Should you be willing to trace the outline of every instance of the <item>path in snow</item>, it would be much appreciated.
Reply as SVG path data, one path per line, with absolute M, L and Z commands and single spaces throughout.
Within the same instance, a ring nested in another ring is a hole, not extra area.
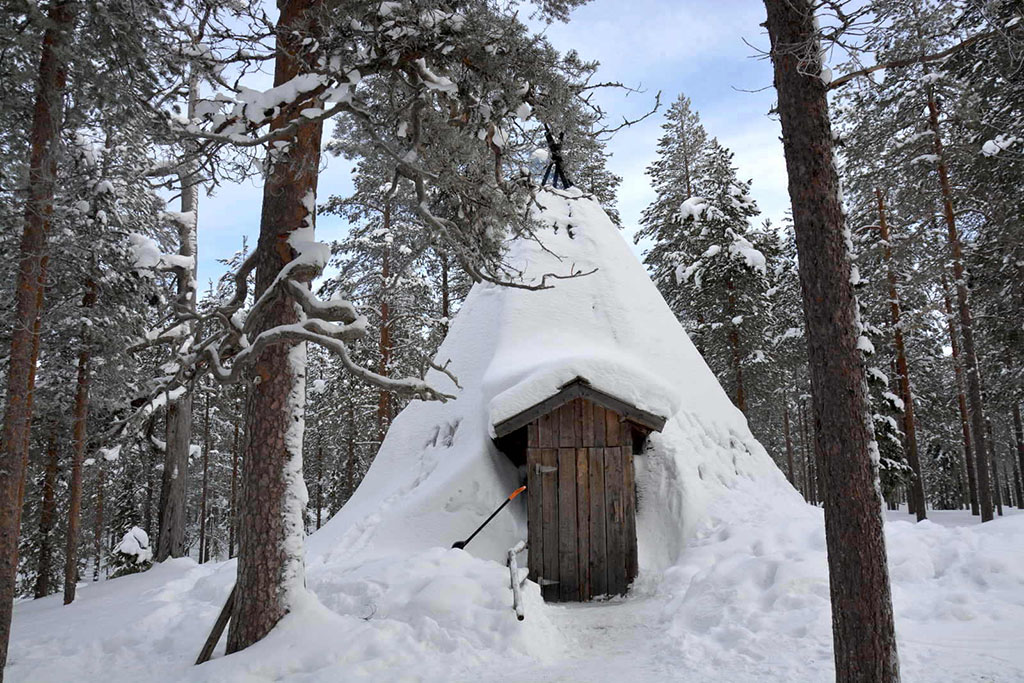
M 656 615 L 661 606 L 655 597 L 580 604 L 557 605 L 546 609 L 548 618 L 562 633 L 566 641 L 567 658 L 554 664 L 538 665 L 516 672 L 525 680 L 547 683 L 585 681 L 662 681 L 673 680 L 683 675 L 678 658 L 668 656 L 661 643 Z

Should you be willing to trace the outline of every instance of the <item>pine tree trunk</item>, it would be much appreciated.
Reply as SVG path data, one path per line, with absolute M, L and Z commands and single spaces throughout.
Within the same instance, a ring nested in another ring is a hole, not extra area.
M 322 444 L 318 446 L 317 457 L 317 470 L 315 487 L 316 495 L 315 499 L 316 503 L 316 529 L 320 530 L 322 523 L 323 493 L 323 447 Z
M 235 607 L 229 627 L 227 653 L 237 652 L 262 639 L 290 609 L 304 587 L 303 549 L 304 543 L 303 511 L 307 500 L 302 475 L 302 446 L 304 423 L 306 344 L 279 344 L 264 349 L 247 371 L 252 383 L 246 402 L 246 450 L 242 465 L 242 488 L 238 530 L 239 545 Z M 270 149 L 265 180 L 260 233 L 256 256 L 256 298 L 262 295 L 296 254 L 288 239 L 301 230 L 303 239 L 313 238 L 322 123 L 310 121 L 299 125 L 286 150 Z M 274 86 L 287 82 L 307 68 L 301 59 L 316 59 L 308 52 L 318 44 L 315 39 L 304 45 L 304 39 L 316 35 L 315 16 L 322 0 L 281 0 L 278 25 Z M 295 301 L 283 291 L 262 309 L 253 326 L 253 337 L 275 326 L 297 323 L 299 318 Z M 284 127 L 311 104 L 300 102 L 284 107 L 271 123 L 272 130 Z
M 859 325 L 844 224 L 825 84 L 820 77 L 822 62 L 813 8 L 810 0 L 765 0 L 789 185 L 797 243 L 807 335 L 816 445 L 823 458 L 826 542 L 829 568 L 836 681 L 890 683 L 900 680 L 883 527 L 882 504 L 878 482 L 878 463 L 872 459 L 873 441 L 863 357 L 857 346 Z
M 886 264 L 891 318 L 894 332 L 894 345 L 896 352 L 896 365 L 904 408 L 903 413 L 903 422 L 907 459 L 913 473 L 913 479 L 909 487 L 909 496 L 918 521 L 926 519 L 926 503 L 923 477 L 918 450 L 914 404 L 910 381 L 901 317 L 901 308 L 897 285 L 896 271 L 893 262 L 884 194 L 876 187 L 875 192 L 878 208 L 880 233 L 883 244 L 883 253 Z
M 1003 493 L 1000 487 L 1000 483 L 998 462 L 993 458 L 992 462 L 993 484 L 994 497 L 998 516 L 1003 516 Z
M 346 480 L 345 491 L 346 501 L 353 496 L 355 485 L 356 452 L 355 443 L 355 434 L 354 407 L 350 399 L 348 406 L 348 423 L 347 446 Z
M 1020 405 L 1018 401 L 1014 399 L 1012 409 L 1017 456 L 1018 484 L 1018 498 L 1020 503 L 1020 507 L 1024 507 L 1024 488 L 1019 481 L 1024 475 L 1024 427 L 1021 416 Z
M 94 517 L 94 554 L 95 558 L 93 576 L 93 582 L 98 581 L 100 577 L 100 572 L 103 561 L 104 502 L 105 478 L 105 467 L 103 457 L 96 459 L 97 474 L 96 479 L 96 489 Z
M 728 292 L 728 312 L 730 329 L 729 336 L 732 363 L 736 387 L 735 404 L 745 416 L 747 412 L 741 358 L 739 331 L 738 325 L 733 322 L 736 316 L 736 300 L 734 284 L 730 278 L 726 284 Z
M 1004 493 L 1001 489 L 1000 482 L 998 462 L 998 450 L 993 435 L 993 429 L 991 420 L 986 417 L 986 431 L 988 448 L 990 449 L 990 463 L 992 475 L 992 489 L 994 502 L 998 516 L 1003 516 L 1002 504 L 1003 504 Z
M 810 461 L 807 440 L 807 434 L 805 426 L 805 407 L 802 398 L 798 406 L 798 417 L 801 441 L 802 466 L 803 482 L 803 494 L 807 503 L 813 503 L 811 498 L 809 462 Z
M 190 441 L 192 426 L 192 397 L 190 388 L 178 400 L 168 401 L 166 413 L 166 444 L 161 482 L 161 490 L 158 517 L 158 538 L 156 546 L 155 559 L 158 563 L 171 557 L 183 557 L 185 553 L 186 502 Z
M 783 411 L 783 427 L 786 450 L 788 471 L 788 478 L 791 485 L 796 486 L 794 467 L 794 458 L 792 440 L 790 430 L 790 424 L 788 408 L 788 396 L 784 398 Z
M 56 485 L 59 468 L 59 454 L 57 425 L 55 421 L 50 427 L 50 433 L 48 438 L 47 455 L 42 492 L 42 499 L 40 507 L 39 538 L 37 573 L 33 596 L 37 599 L 48 596 L 51 592 L 50 581 L 52 570 L 53 551 L 52 546 L 52 537 L 56 514 Z
M 1016 507 L 1020 510 L 1024 505 L 1024 486 L 1022 486 L 1021 475 L 1021 471 L 1017 463 L 1014 461 L 1013 468 L 1014 488 L 1016 496 Z
M 64 0 L 50 5 L 39 61 L 38 78 L 30 138 L 31 147 L 22 237 L 19 249 L 19 267 L 15 287 L 14 311 L 7 371 L 7 386 L 0 450 L 0 602 L 0 679 L 6 661 L 15 591 L 25 472 L 27 468 L 40 328 L 47 267 L 47 236 L 53 207 L 67 70 L 65 62 L 68 37 L 74 22 L 74 3 Z
M 967 475 L 972 515 L 976 516 L 980 514 L 977 473 L 977 469 L 971 432 L 971 422 L 967 406 L 966 391 L 966 384 L 963 376 L 959 340 L 945 277 L 943 274 L 942 281 L 946 320 L 951 343 L 952 357 L 956 382 L 958 389 L 958 407 L 960 418 L 966 471 Z
M 967 398 L 970 416 L 975 457 L 977 464 L 979 499 L 982 522 L 991 521 L 993 517 L 991 494 L 988 481 L 989 457 L 985 436 L 985 420 L 981 387 L 980 369 L 977 358 L 966 273 L 963 265 L 962 246 L 956 225 L 951 188 L 938 117 L 938 105 L 931 86 L 927 86 L 929 118 L 929 124 L 933 137 L 933 149 L 938 160 L 937 164 L 942 200 L 942 206 L 951 254 L 961 334 L 963 338 L 963 356 L 967 382 Z
M 209 394 L 207 393 L 205 398 L 204 415 L 204 435 L 202 469 L 202 483 L 199 522 L 199 563 L 205 563 L 208 551 L 207 546 L 208 542 L 206 529 L 207 521 L 208 488 L 209 476 L 209 454 L 210 442 L 209 419 Z
M 441 315 L 444 321 L 442 329 L 444 334 L 447 335 L 451 315 L 450 308 L 449 260 L 446 251 L 440 254 L 441 262 Z
M 234 428 L 234 435 L 232 451 L 232 467 L 230 487 L 230 511 L 229 528 L 228 559 L 234 557 L 235 551 L 235 539 L 237 524 L 237 509 L 236 497 L 239 455 L 239 427 L 236 421 Z
M 152 538 L 152 512 L 154 481 L 153 480 L 153 471 L 156 464 L 153 457 L 154 451 L 152 447 L 147 445 L 147 451 L 148 455 L 145 462 L 146 471 L 145 494 L 145 499 L 143 515 L 143 522 L 147 537 Z
M 78 555 L 80 536 L 83 478 L 82 468 L 87 444 L 87 427 L 90 375 L 91 352 L 86 340 L 87 328 L 83 325 L 82 346 L 79 352 L 77 373 L 76 392 L 72 415 L 73 432 L 72 437 L 73 442 L 69 506 L 66 539 L 64 594 L 64 605 L 70 604 L 75 599 L 78 577 Z M 89 282 L 83 300 L 83 307 L 87 308 L 92 306 L 96 298 L 96 291 L 94 283 Z
M 392 346 L 390 334 L 390 308 L 388 299 L 390 275 L 389 250 L 385 245 L 383 253 L 381 277 L 382 293 L 380 305 L 379 357 L 378 374 L 388 377 L 392 351 Z M 378 408 L 377 415 L 378 441 L 382 443 L 384 439 L 391 420 L 391 393 L 381 388 L 378 392 Z M 388 232 L 390 228 L 390 221 L 391 207 L 389 202 L 385 207 L 383 212 L 384 232 Z
M 171 557 L 182 557 L 186 553 L 185 536 L 189 457 L 191 444 L 193 399 L 190 386 L 184 395 L 168 403 L 165 459 L 161 485 L 159 520 L 159 534 L 156 545 L 155 560 L 159 562 Z M 194 313 L 196 309 L 197 220 L 199 196 L 199 180 L 190 164 L 178 168 L 178 175 L 181 186 L 180 208 L 184 218 L 177 222 L 179 245 L 178 255 L 190 259 L 190 270 L 178 269 L 176 274 L 177 306 Z M 191 118 L 194 114 L 198 98 L 198 80 L 194 74 L 190 77 L 187 115 Z M 184 332 L 181 338 L 190 343 L 193 337 L 193 322 L 183 322 Z

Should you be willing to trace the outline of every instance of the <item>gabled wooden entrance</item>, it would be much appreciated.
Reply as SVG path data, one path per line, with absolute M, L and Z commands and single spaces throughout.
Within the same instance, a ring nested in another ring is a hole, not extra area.
M 558 393 L 495 425 L 496 445 L 525 471 L 527 488 L 529 578 L 539 583 L 546 601 L 585 601 L 597 596 L 624 594 L 637 573 L 636 496 L 633 454 L 641 452 L 648 433 L 662 430 L 666 420 L 592 387 L 586 379 L 579 377 L 560 387 Z
M 545 599 L 551 601 L 584 601 L 604 594 L 624 594 L 637 572 L 637 553 L 635 523 L 635 495 L 632 444 L 622 437 L 627 428 L 618 414 L 586 399 L 577 398 L 528 425 L 527 466 L 529 569 L 531 578 L 541 584 Z

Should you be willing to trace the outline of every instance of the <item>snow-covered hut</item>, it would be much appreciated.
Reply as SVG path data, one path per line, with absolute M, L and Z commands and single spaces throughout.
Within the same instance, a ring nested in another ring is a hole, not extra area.
M 512 242 L 507 258 L 535 283 L 547 274 L 590 273 L 577 278 L 548 280 L 552 288 L 535 291 L 477 283 L 456 317 L 434 361 L 458 377 L 458 386 L 442 372 L 432 372 L 427 380 L 456 398 L 446 403 L 413 401 L 394 421 L 373 464 L 352 498 L 322 531 L 309 538 L 310 555 L 381 557 L 441 546 L 466 538 L 510 492 L 527 483 L 529 495 L 517 497 L 465 550 L 478 556 L 503 562 L 509 547 L 528 539 L 530 578 L 547 585 L 543 595 L 550 600 L 579 600 L 603 593 L 623 593 L 634 576 L 674 565 L 695 528 L 705 519 L 710 502 L 752 478 L 771 492 L 790 488 L 710 371 L 617 228 L 597 203 L 574 190 L 542 192 L 537 217 L 543 225 L 537 239 Z

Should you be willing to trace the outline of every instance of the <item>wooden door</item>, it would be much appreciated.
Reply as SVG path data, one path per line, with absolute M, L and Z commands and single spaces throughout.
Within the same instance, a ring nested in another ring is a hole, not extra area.
M 635 516 L 635 494 L 632 449 L 628 432 L 618 414 L 584 399 L 575 399 L 528 426 L 527 461 L 529 569 L 531 578 L 541 584 L 543 597 L 549 601 L 579 601 L 606 594 L 624 594 L 637 571 Z

